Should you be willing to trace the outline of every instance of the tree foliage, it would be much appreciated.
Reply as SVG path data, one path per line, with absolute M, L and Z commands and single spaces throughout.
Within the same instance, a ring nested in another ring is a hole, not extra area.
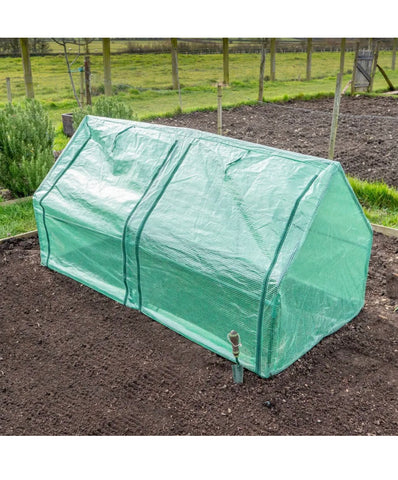
M 0 53 L 4 54 L 15 55 L 20 55 L 20 46 L 18 38 L 0 38 Z M 49 52 L 49 47 L 48 40 L 43 38 L 29 38 L 29 49 L 31 54 L 45 54 Z

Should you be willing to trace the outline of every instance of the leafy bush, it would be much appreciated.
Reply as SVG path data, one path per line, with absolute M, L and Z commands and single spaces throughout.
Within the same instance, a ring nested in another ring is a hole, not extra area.
M 54 162 L 53 151 L 54 136 L 55 134 L 53 126 L 46 112 L 37 100 L 28 99 L 21 105 L 6 105 L 0 112 L 0 185 L 10 190 L 14 196 L 25 196 L 33 194 Z
M 110 97 L 102 96 L 95 102 L 93 106 L 87 106 L 83 108 L 78 108 L 73 111 L 73 126 L 75 131 L 83 119 L 87 115 L 92 115 L 104 117 L 134 120 L 136 117 L 131 107 L 125 103 L 120 99 L 116 97 Z

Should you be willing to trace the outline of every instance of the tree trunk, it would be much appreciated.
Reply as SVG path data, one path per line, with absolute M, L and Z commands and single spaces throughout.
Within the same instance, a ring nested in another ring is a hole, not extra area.
M 72 74 L 71 71 L 68 56 L 66 46 L 66 42 L 64 42 L 63 45 L 65 61 L 66 61 L 68 73 L 70 80 L 74 96 L 76 100 L 79 107 L 83 107 L 82 106 L 79 100 L 75 87 Z

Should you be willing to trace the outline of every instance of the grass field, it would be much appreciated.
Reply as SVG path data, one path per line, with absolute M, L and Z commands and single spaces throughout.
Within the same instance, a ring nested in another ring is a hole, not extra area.
M 112 56 L 112 82 L 115 93 L 132 107 L 138 118 L 142 120 L 175 113 L 179 106 L 178 93 L 171 89 L 171 60 L 169 54 L 121 54 Z M 339 68 L 340 54 L 336 52 L 314 52 L 312 58 L 312 78 L 310 82 L 305 81 L 306 53 L 277 53 L 276 58 L 276 82 L 266 81 L 264 87 L 264 100 L 269 101 L 287 100 L 291 98 L 308 98 L 334 94 L 336 77 Z M 31 57 L 35 96 L 45 106 L 56 128 L 55 150 L 61 150 L 69 139 L 62 133 L 61 114 L 70 112 L 77 107 L 69 80 L 64 57 L 61 53 L 57 56 Z M 217 104 L 217 83 L 223 79 L 222 54 L 193 55 L 179 54 L 179 68 L 183 111 L 187 112 L 202 109 L 214 109 Z M 230 86 L 223 90 L 223 106 L 227 107 L 247 103 L 256 103 L 258 95 L 259 54 L 230 54 Z M 25 204 L 0 206 L 0 238 L 30 230 L 35 228 L 32 205 L 30 201 Z M 6 77 L 10 77 L 13 100 L 19 103 L 25 96 L 21 58 L 0 57 L 0 107 L 7 102 Z M 396 204 L 387 206 L 370 198 L 363 185 L 351 178 L 351 183 L 363 206 L 368 217 L 373 222 L 398 227 L 398 209 Z M 102 56 L 91 56 L 92 72 L 93 102 L 103 89 L 103 71 Z M 391 52 L 381 51 L 378 62 L 386 71 L 392 82 L 398 89 L 398 70 L 391 71 Z M 343 85 L 350 81 L 354 56 L 353 52 L 346 52 Z M 379 92 L 387 90 L 385 81 L 378 71 L 375 77 L 374 90 Z M 84 63 L 81 55 L 71 67 L 74 71 Z M 101 50 L 101 43 L 90 45 L 90 51 Z M 78 89 L 80 75 L 77 71 L 72 74 Z M 269 73 L 269 56 L 267 56 L 266 73 Z M 376 189 L 379 193 L 383 190 L 377 185 Z
M 112 81 L 115 93 L 132 106 L 139 119 L 174 113 L 179 106 L 178 93 L 171 89 L 171 62 L 169 54 L 121 54 L 112 56 Z M 282 100 L 288 98 L 321 95 L 333 95 L 335 87 L 335 80 L 339 65 L 339 52 L 314 52 L 312 59 L 312 82 L 305 82 L 306 57 L 305 53 L 277 53 L 276 58 L 276 82 L 265 82 L 264 97 L 267 101 Z M 179 69 L 183 111 L 188 111 L 215 107 L 217 102 L 216 83 L 223 80 L 222 54 L 195 55 L 179 54 Z M 57 126 L 61 121 L 61 114 L 69 112 L 77 106 L 69 80 L 63 54 L 57 56 L 31 57 L 35 95 L 45 106 Z M 223 105 L 228 106 L 257 101 L 258 92 L 258 82 L 260 54 L 230 54 L 230 86 L 224 89 L 223 98 Z M 0 106 L 7 101 L 6 84 L 5 78 L 10 76 L 13 99 L 18 103 L 25 95 L 21 58 L 1 57 L 0 62 Z M 91 56 L 93 97 L 103 91 L 103 71 L 102 56 Z M 386 51 L 379 54 L 379 64 L 384 68 L 394 84 L 398 86 L 398 70 L 391 71 L 391 52 Z M 353 61 L 353 52 L 346 52 L 344 84 L 348 82 L 351 76 Z M 375 91 L 386 90 L 386 83 L 381 74 L 377 71 L 374 85 Z M 77 70 L 84 63 L 81 55 L 71 68 Z M 80 83 L 80 74 L 75 71 L 73 75 L 77 90 Z M 269 73 L 269 56 L 267 56 L 266 74 Z

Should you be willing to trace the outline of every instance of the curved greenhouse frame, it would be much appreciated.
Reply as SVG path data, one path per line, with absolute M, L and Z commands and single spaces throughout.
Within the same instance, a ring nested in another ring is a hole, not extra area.
M 33 197 L 40 242 L 42 264 L 145 314 L 190 339 L 230 360 L 234 359 L 226 334 L 233 329 L 239 333 L 242 345 L 239 362 L 262 377 L 268 377 L 283 370 L 325 337 L 355 317 L 363 307 L 372 238 L 372 231 L 339 163 L 189 129 L 87 116 Z

